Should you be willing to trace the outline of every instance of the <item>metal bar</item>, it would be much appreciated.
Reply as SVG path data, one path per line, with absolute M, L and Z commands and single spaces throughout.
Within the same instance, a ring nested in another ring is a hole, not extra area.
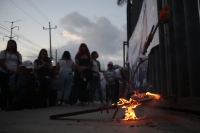
M 128 103 L 123 105 L 118 105 L 104 106 L 99 107 L 95 109 L 92 109 L 80 111 L 65 113 L 61 114 L 53 115 L 50 116 L 50 119 L 56 119 L 61 117 L 65 117 L 77 115 L 91 113 L 101 111 L 102 114 L 102 111 L 106 110 L 108 112 L 106 113 L 110 113 L 108 111 L 109 109 L 113 109 L 117 108 L 117 110 L 123 106 L 128 106 L 130 105 L 131 107 L 132 103 L 128 104 L 130 103 Z M 141 102 L 147 102 L 152 100 L 152 98 L 142 98 L 144 99 L 139 99 L 136 101 Z M 115 115 L 117 113 L 116 111 Z
M 50 119 L 56 119 L 62 117 L 72 116 L 77 115 L 90 113 L 95 112 L 107 110 L 107 114 L 109 109 L 113 109 L 117 108 L 117 105 L 113 105 L 111 106 L 104 106 L 94 109 L 92 109 L 80 111 L 73 112 L 61 114 L 53 115 L 50 116 Z

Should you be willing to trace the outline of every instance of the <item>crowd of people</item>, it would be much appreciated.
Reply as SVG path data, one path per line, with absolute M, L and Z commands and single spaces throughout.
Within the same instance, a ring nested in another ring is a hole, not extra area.
M 17 44 L 14 40 L 10 40 L 7 42 L 7 46 L 5 50 L 1 51 L 0 56 L 0 85 L 1 93 L 0 97 L 2 110 L 10 111 L 15 110 L 38 108 L 42 108 L 50 106 L 77 105 L 81 105 L 83 106 L 88 105 L 95 106 L 95 98 L 94 100 L 96 90 L 98 93 L 98 100 L 100 101 L 101 105 L 116 104 L 120 96 L 119 91 L 119 82 L 122 86 L 124 92 L 129 81 L 128 72 L 128 67 L 121 67 L 115 70 L 114 71 L 114 67 L 113 62 L 109 61 L 106 70 L 101 70 L 101 63 L 97 60 L 99 56 L 97 51 L 93 51 L 91 54 L 86 44 L 82 42 L 79 47 L 78 52 L 73 60 L 69 51 L 64 51 L 63 55 L 58 61 L 55 66 L 53 66 L 51 60 L 48 56 L 48 53 L 46 49 L 41 49 L 39 53 L 38 58 L 33 62 L 27 60 L 22 62 L 22 56 L 17 50 Z M 101 80 L 101 72 L 106 80 L 106 99 L 103 98 Z

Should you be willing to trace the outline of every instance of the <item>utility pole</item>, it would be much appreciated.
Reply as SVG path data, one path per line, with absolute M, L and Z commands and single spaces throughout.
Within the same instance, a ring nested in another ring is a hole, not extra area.
M 11 41 L 13 37 L 14 38 L 16 36 L 20 37 L 18 35 L 12 36 L 12 30 L 16 27 L 18 27 L 18 31 L 19 30 L 19 26 L 17 26 L 13 27 L 13 23 L 16 22 L 20 21 L 22 20 L 19 20 L 11 22 L 9 21 L 5 21 L 3 22 L 7 22 L 11 23 L 11 33 L 10 37 L 8 36 L 3 36 L 6 37 L 10 38 Z
M 57 50 L 56 48 L 55 55 L 55 59 L 57 65 Z
M 123 66 L 125 66 L 127 62 L 127 61 L 125 57 L 126 57 L 125 52 L 126 54 L 125 48 L 126 44 L 128 49 L 128 44 L 125 40 L 123 43 Z
M 52 54 L 51 41 L 51 29 L 56 29 L 57 27 L 56 25 L 55 28 L 51 28 L 51 25 L 49 21 L 49 28 L 47 28 L 43 27 L 43 30 L 49 30 L 49 34 L 50 44 L 50 58 L 52 61 L 53 57 L 52 59 Z

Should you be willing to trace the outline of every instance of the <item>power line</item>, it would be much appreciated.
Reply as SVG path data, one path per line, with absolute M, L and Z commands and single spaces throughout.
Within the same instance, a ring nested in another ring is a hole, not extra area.
M 1 8 L 0 9 L 9 14 L 13 16 L 13 18 L 16 17 L 7 11 Z M 23 26 L 24 26 L 28 29 L 30 27 L 26 27 L 26 26 L 23 22 L 22 20 Z M 42 47 L 40 45 L 36 44 L 38 47 Z M 7 28 L 7 27 L 3 25 L 5 27 L 8 29 L 10 28 Z M 19 32 L 22 34 L 20 31 Z M 24 34 L 23 36 L 25 37 Z M 2 25 L 2 24 L 1 23 L 1 25 Z M 21 36 L 21 35 L 20 34 L 20 36 Z
M 9 30 L 5 29 L 5 28 L 0 26 L 0 28 L 6 30 L 4 31 L 11 32 Z
M 39 8 L 30 0 L 31 1 L 25 0 L 40 14 L 40 15 L 48 21 L 46 22 L 52 22 Z M 58 44 L 58 41 L 52 36 L 53 39 L 57 41 Z M 57 30 L 55 31 L 59 34 L 57 31 Z M 56 25 L 55 23 L 54 25 Z M 63 38 L 62 37 L 62 39 L 63 39 Z
M 0 32 L 1 33 L 3 33 L 0 35 L 6 36 L 4 35 L 8 35 L 6 34 L 1 31 Z
M 20 32 L 23 35 L 18 34 L 14 32 L 15 35 L 20 36 L 20 38 L 32 44 L 35 44 L 31 46 L 37 45 L 38 47 L 35 47 L 35 48 L 38 48 L 39 47 L 41 49 L 41 46 L 38 45 L 39 45 L 29 40 L 29 39 L 26 38 L 25 36 Z M 9 30 L 7 30 L 8 28 L 5 26 L 1 24 L 0 25 L 4 26 L 2 28 L 8 32 L 9 32 Z M 0 26 L 1 27 L 1 26 Z M 6 28 L 7 28 L 7 29 Z
M 25 47 L 32 51 L 34 51 L 38 53 L 39 53 L 37 49 L 33 49 L 32 47 L 28 46 L 20 41 L 18 40 L 19 41 L 15 41 L 20 43 L 24 45 L 22 46 Z
M 36 20 L 27 13 L 21 8 L 11 0 L 9 1 L 11 2 L 16 6 L 27 15 L 30 17 L 37 23 L 41 26 L 43 27 L 42 24 L 41 24 Z
M 47 21 L 48 23 L 50 20 L 37 6 L 30 0 L 31 1 L 26 0 L 39 14 L 43 16 L 43 19 L 44 17 Z
M 22 43 L 20 44 L 18 45 L 21 45 L 21 46 L 27 48 L 29 51 L 31 49 L 31 53 L 33 51 L 37 51 L 38 53 L 38 50 L 32 48 L 33 47 L 28 46 L 20 41 L 19 40 L 15 42 L 17 42 Z M 4 33 L 0 31 L 0 33 L 2 33 L 4 34 L 0 34 L 3 35 L 5 36 L 7 34 Z M 21 44 L 24 44 L 22 45 Z

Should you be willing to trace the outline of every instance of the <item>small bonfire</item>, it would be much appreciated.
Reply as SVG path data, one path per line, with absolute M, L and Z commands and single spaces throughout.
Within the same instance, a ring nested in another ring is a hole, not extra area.
M 140 105 L 141 105 L 143 101 L 149 101 L 147 100 L 158 99 L 156 100 L 160 99 L 161 96 L 158 94 L 154 94 L 149 92 L 143 93 L 138 93 L 136 90 L 135 93 L 129 100 L 127 100 L 123 98 L 119 98 L 119 103 L 118 101 L 117 106 L 120 106 L 121 108 L 125 108 L 125 116 L 123 120 L 138 120 L 138 119 L 135 113 L 134 108 L 135 108 Z

